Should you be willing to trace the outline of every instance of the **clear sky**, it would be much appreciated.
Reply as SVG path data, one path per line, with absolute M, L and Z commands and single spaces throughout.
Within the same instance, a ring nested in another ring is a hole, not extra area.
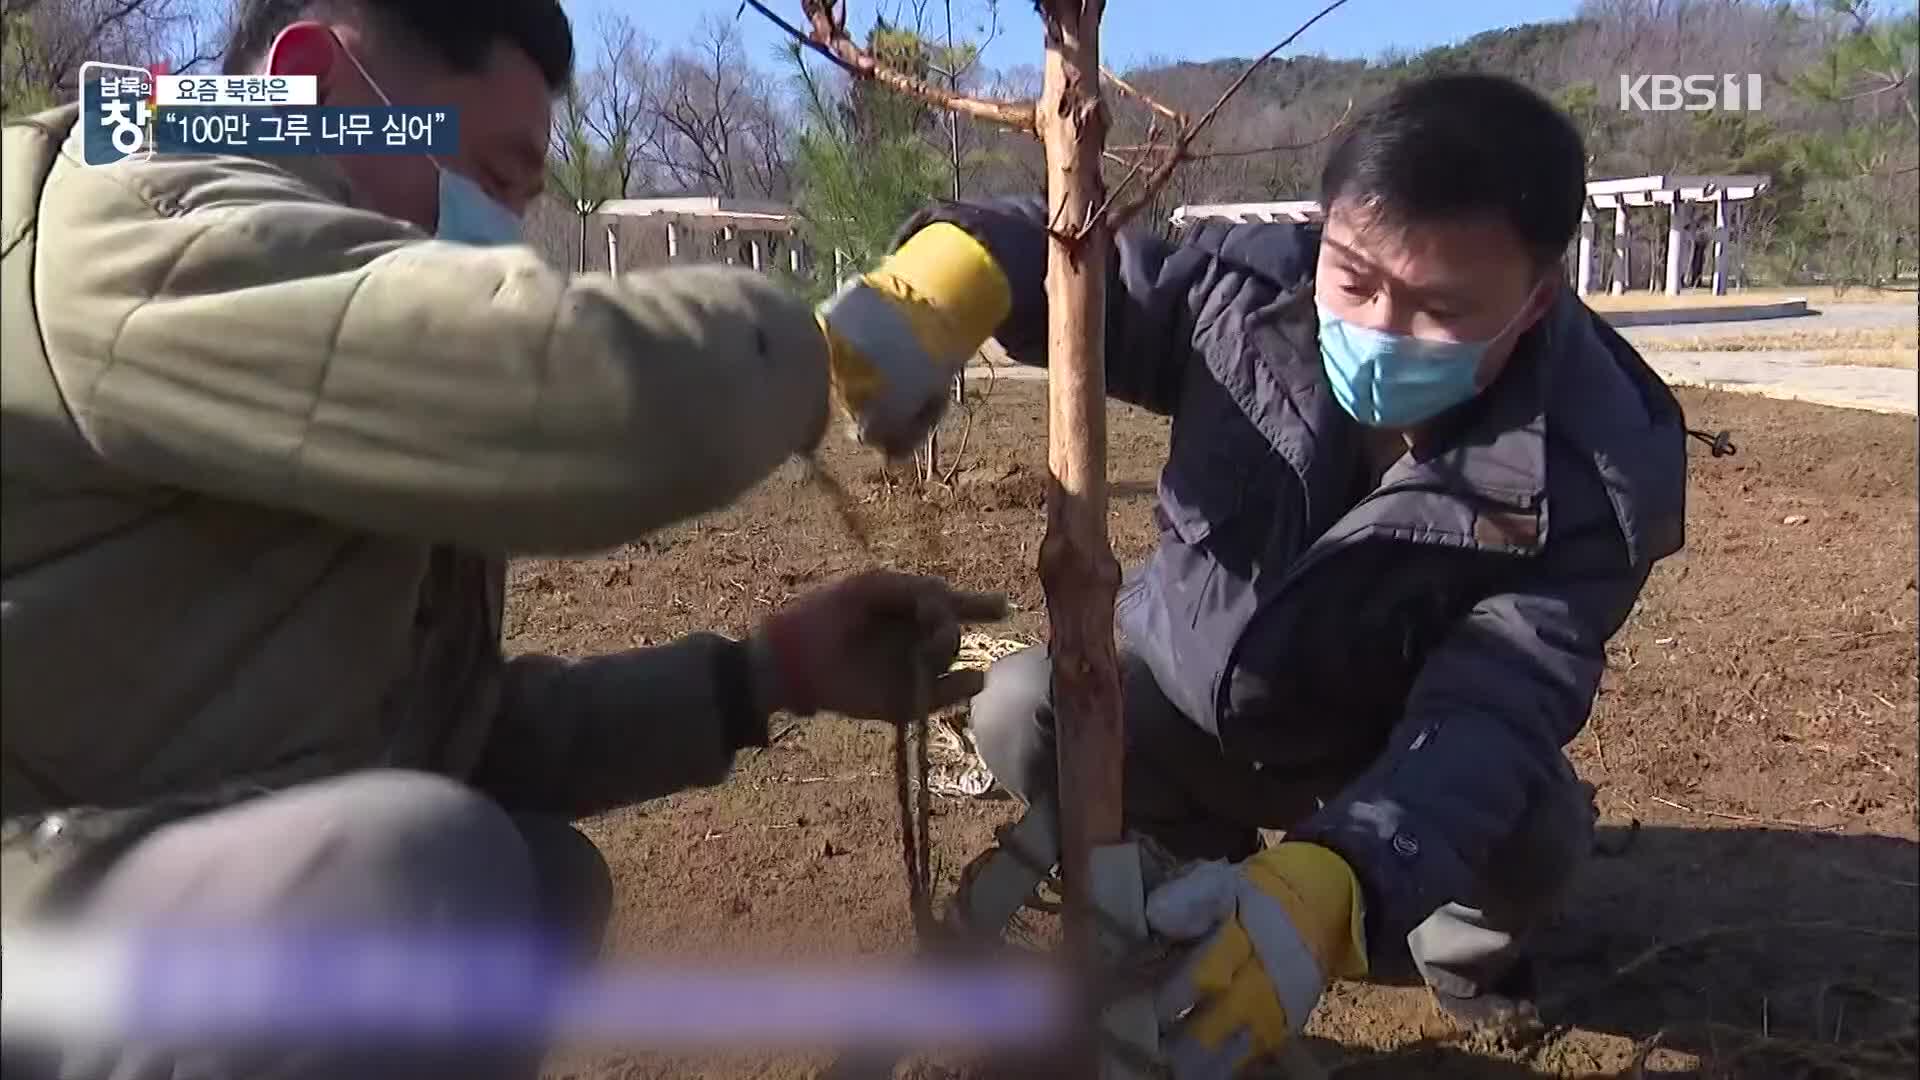
M 1120 68 L 1155 55 L 1176 59 L 1208 59 L 1257 56 L 1325 5 L 1323 0 L 1109 0 L 1103 27 L 1103 46 L 1109 63 Z M 1313 53 L 1346 58 L 1373 58 L 1390 49 L 1415 50 L 1456 41 L 1486 30 L 1572 16 L 1578 0 L 1353 0 L 1315 25 L 1283 56 Z M 563 0 L 575 23 L 584 68 L 597 51 L 592 25 L 600 12 L 621 11 L 663 46 L 687 40 L 704 14 L 732 19 L 740 0 Z M 998 68 L 1041 62 L 1041 28 L 1031 0 L 999 0 L 1001 36 L 988 52 L 988 63 Z M 770 57 L 780 33 L 750 8 L 739 16 L 750 49 L 758 62 Z M 892 11 L 901 0 L 849 0 L 855 26 L 865 25 L 882 5 Z M 962 34 L 962 16 L 970 10 L 972 23 L 980 22 L 981 0 L 954 0 L 957 36 Z M 769 0 L 769 7 L 798 24 L 799 0 Z M 928 10 L 938 12 L 941 0 L 934 0 Z

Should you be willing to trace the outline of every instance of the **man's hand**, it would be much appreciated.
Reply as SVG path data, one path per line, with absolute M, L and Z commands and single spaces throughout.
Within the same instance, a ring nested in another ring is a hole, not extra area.
M 1225 1080 L 1249 1062 L 1277 1051 L 1303 1027 L 1329 978 L 1366 974 L 1359 884 L 1340 856 L 1317 845 L 1290 841 L 1269 849 L 1237 865 L 1209 861 L 1153 891 L 1145 915 L 1153 932 L 1178 941 L 1202 942 L 1180 972 L 1156 991 L 1156 1004 L 1176 1080 Z
M 958 226 L 940 222 L 917 232 L 878 268 L 852 281 L 821 306 L 817 314 L 828 344 L 834 390 L 851 417 L 859 440 L 894 457 L 904 456 L 921 442 L 943 414 L 951 381 L 1005 318 L 1011 306 L 1009 285 L 1003 273 L 982 245 Z
M 937 710 L 969 698 L 980 691 L 984 675 L 971 671 L 950 672 L 964 625 L 1005 618 L 1007 604 L 1000 596 L 956 591 L 937 579 L 879 571 L 864 573 L 806 595 L 770 617 L 753 636 L 749 646 L 762 705 L 803 715 L 825 710 L 859 718 L 895 721 L 912 718 L 916 709 Z

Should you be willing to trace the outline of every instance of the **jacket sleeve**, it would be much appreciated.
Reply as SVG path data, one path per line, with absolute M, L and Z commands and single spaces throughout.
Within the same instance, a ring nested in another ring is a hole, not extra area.
M 34 286 L 53 373 L 77 429 L 104 460 L 150 482 L 311 515 L 355 528 L 502 553 L 570 552 L 610 546 L 728 502 L 818 436 L 828 421 L 826 348 L 808 307 L 754 273 L 688 268 L 612 277 L 556 273 L 528 247 L 481 249 L 431 240 L 408 224 L 325 199 L 315 188 L 266 163 L 235 160 L 214 173 L 203 158 L 158 156 L 145 163 L 62 169 L 48 186 L 41 214 L 45 231 Z M 210 175 L 190 183 L 166 170 L 193 168 Z
M 665 645 L 574 660 L 542 655 L 521 655 L 507 662 L 501 710 L 472 781 L 511 808 L 577 818 L 688 788 L 717 784 L 727 776 L 737 749 L 767 745 L 768 712 L 757 689 L 749 645 L 702 632 Z
M 1566 537 L 1521 582 L 1480 602 L 1429 656 L 1410 693 L 1404 719 L 1392 733 L 1383 756 L 1304 825 L 1298 838 L 1328 845 L 1346 858 L 1366 888 L 1368 945 L 1377 958 L 1401 949 L 1408 933 L 1446 902 L 1475 902 L 1506 841 L 1547 800 L 1570 797 L 1564 788 L 1570 781 L 1562 751 L 1585 724 L 1605 666 L 1604 645 L 1627 618 L 1649 574 L 1649 564 L 1629 564 L 1617 529 L 1595 527 L 1586 537 Z
M 1207 346 L 1210 332 L 1225 322 L 1220 318 L 1245 269 L 1225 262 L 1199 244 L 1172 244 L 1144 229 L 1128 228 L 1117 233 L 1109 260 L 1107 325 L 1105 333 L 1108 392 L 1113 397 L 1165 415 L 1174 412 L 1190 366 Z M 1010 315 L 995 337 L 1017 363 L 1045 367 L 1048 332 L 1045 281 L 1047 260 L 1046 211 L 1043 200 L 1033 197 L 1015 197 L 977 203 L 937 203 L 917 213 L 901 231 L 902 240 L 928 225 L 946 221 L 965 229 L 987 248 L 1010 282 L 1013 301 Z M 1269 230 L 1286 231 L 1286 226 L 1264 226 Z

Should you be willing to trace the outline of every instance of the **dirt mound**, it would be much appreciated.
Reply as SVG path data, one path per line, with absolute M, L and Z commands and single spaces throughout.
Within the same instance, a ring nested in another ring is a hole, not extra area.
M 1460 1040 L 1416 988 L 1339 985 L 1309 1027 L 1316 1053 L 1348 1075 L 1494 1077 L 1650 1074 L 1913 1076 L 1909 1026 L 1920 991 L 1913 931 L 1920 918 L 1920 846 L 1916 846 L 1915 422 L 1692 390 L 1681 394 L 1694 427 L 1733 429 L 1736 458 L 1692 457 L 1688 549 L 1662 564 L 1609 653 L 1609 671 L 1590 724 L 1569 753 L 1597 789 L 1608 852 L 1591 863 L 1541 946 L 1557 1022 L 1549 1038 L 1513 1047 Z M 772 748 L 742 756 L 731 782 L 608 814 L 588 825 L 617 874 L 623 948 L 754 949 L 794 955 L 900 954 L 911 944 L 886 732 L 883 727 L 825 718 L 784 727 Z M 827 502 L 792 468 L 735 508 L 595 559 L 516 564 L 509 613 L 510 648 L 581 654 L 656 642 L 697 629 L 742 633 L 776 604 L 863 564 Z M 1042 599 L 1034 569 L 1045 506 L 1044 396 L 1040 385 L 1005 383 L 978 412 L 952 485 L 923 494 L 835 442 L 826 464 L 846 481 L 882 562 L 1009 594 L 1016 608 L 1005 635 L 1044 638 Z M 1152 488 L 1165 451 L 1165 420 L 1119 406 L 1112 411 L 1113 542 L 1124 566 L 1139 562 L 1154 541 Z M 937 799 L 934 812 L 935 870 L 943 889 L 1017 810 L 1010 801 Z M 817 1057 L 695 1062 L 643 1057 L 594 1060 L 586 1076 L 813 1075 Z

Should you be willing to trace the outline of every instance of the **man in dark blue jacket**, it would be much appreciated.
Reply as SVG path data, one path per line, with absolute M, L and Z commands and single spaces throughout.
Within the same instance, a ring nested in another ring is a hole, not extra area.
M 1412 959 L 1449 1013 L 1468 1021 L 1492 1018 L 1525 999 L 1531 970 L 1520 948 L 1591 847 L 1594 806 L 1561 752 L 1586 721 L 1604 665 L 1604 645 L 1631 611 L 1655 561 L 1681 548 L 1686 463 L 1683 418 L 1674 397 L 1631 347 L 1562 285 L 1560 263 L 1585 200 L 1582 141 L 1563 116 L 1531 91 L 1493 76 L 1455 75 L 1408 84 L 1355 120 L 1332 150 L 1321 183 L 1326 226 L 1204 224 L 1175 246 L 1139 230 L 1117 238 L 1106 331 L 1109 392 L 1172 418 L 1170 455 L 1159 480 L 1159 548 L 1128 579 L 1118 603 L 1128 741 L 1125 795 L 1127 823 L 1185 857 L 1239 861 L 1238 914 L 1294 1031 L 1327 978 Z M 1050 795 L 1055 775 L 1048 658 L 1037 648 L 997 663 L 973 709 L 977 740 L 996 777 L 1027 799 Z M 1045 364 L 1044 207 L 1032 200 L 933 207 L 907 226 L 954 223 L 978 240 L 1011 285 L 1012 313 L 996 336 L 1018 362 Z M 1192 1052 L 1235 1062 L 1267 1042 L 1251 1017 L 1219 1020 L 1221 1036 Z M 1293 977 L 1275 956 L 1305 944 L 1317 970 Z M 1298 932 L 1273 945 L 1254 926 L 1275 916 Z M 1285 830 L 1284 858 L 1259 849 L 1261 828 Z M 1260 916 L 1249 906 L 1262 890 L 1283 902 Z M 1350 870 L 1352 926 L 1337 881 Z

